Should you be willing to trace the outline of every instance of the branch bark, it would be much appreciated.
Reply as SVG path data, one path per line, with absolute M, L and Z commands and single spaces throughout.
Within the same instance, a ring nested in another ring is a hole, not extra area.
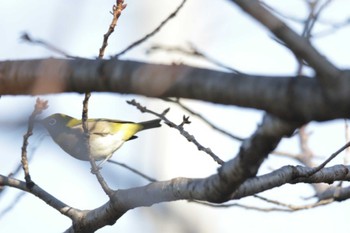
M 319 76 L 320 81 L 326 92 L 330 89 L 336 88 L 335 84 L 338 85 L 337 78 L 341 75 L 340 70 L 336 67 L 316 50 L 307 39 L 299 35 L 286 25 L 283 21 L 279 19 L 262 6 L 257 0 L 230 0 L 234 2 L 246 12 L 267 28 L 279 39 L 298 57 L 306 61 L 316 72 Z
M 166 65 L 154 64 L 132 61 L 110 60 L 94 60 L 80 59 L 76 60 L 60 59 L 40 59 L 36 60 L 7 61 L 0 62 L 0 95 L 41 94 L 72 92 L 84 93 L 89 92 L 109 92 L 137 94 L 153 97 L 178 97 L 202 100 L 216 103 L 234 105 L 264 110 L 281 118 L 293 121 L 307 122 L 313 120 L 322 121 L 340 118 L 348 118 L 350 114 L 350 83 L 349 72 L 344 71 L 342 78 L 338 80 L 341 86 L 336 99 L 326 98 L 317 79 L 306 77 L 264 76 L 235 74 L 199 68 L 183 65 Z
M 5 185 L 17 188 L 37 196 L 41 199 L 60 212 L 73 220 L 74 225 L 65 232 L 91 232 L 106 225 L 111 225 L 128 211 L 134 208 L 142 206 L 150 206 L 154 204 L 167 201 L 185 200 L 196 200 L 209 201 L 203 197 L 203 190 L 198 190 L 205 180 L 212 178 L 210 177 L 203 179 L 177 178 L 167 181 L 153 182 L 148 185 L 125 190 L 121 190 L 115 191 L 111 200 L 100 207 L 93 210 L 80 210 L 73 208 L 58 200 L 35 184 L 31 190 L 27 188 L 25 182 L 3 176 L 0 175 L 0 185 Z M 338 181 L 350 181 L 350 166 L 336 165 L 332 167 L 324 168 L 310 177 L 304 177 L 312 168 L 297 166 L 286 166 L 265 175 L 249 178 L 231 195 L 230 199 L 239 199 L 245 197 L 287 184 L 308 183 L 322 182 L 331 183 Z M 318 197 L 321 200 L 333 198 L 336 201 L 342 201 L 348 199 L 350 195 L 350 189 L 347 187 L 328 190 Z

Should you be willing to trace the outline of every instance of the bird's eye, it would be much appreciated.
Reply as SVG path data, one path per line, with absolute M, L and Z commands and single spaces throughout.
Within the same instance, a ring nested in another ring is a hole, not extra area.
M 52 126 L 55 125 L 57 121 L 55 120 L 57 119 L 51 118 L 48 123 L 51 127 Z

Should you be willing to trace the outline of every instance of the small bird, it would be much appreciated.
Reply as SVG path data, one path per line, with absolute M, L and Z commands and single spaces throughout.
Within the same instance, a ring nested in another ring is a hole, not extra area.
M 122 146 L 124 142 L 137 138 L 136 133 L 143 130 L 160 127 L 160 119 L 153 120 L 137 123 L 125 121 L 106 119 L 88 119 L 87 124 L 90 136 L 89 138 L 90 152 L 95 161 L 104 160 L 97 165 L 101 166 L 106 161 L 111 158 L 114 152 Z M 52 115 L 51 115 L 41 121 L 42 123 L 48 131 L 53 140 L 67 153 L 77 159 L 85 161 L 89 161 L 88 150 L 82 124 L 82 120 L 77 119 L 67 115 L 57 113 Z

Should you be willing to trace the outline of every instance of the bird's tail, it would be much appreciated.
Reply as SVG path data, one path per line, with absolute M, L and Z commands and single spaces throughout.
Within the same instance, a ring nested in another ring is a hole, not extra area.
M 161 126 L 160 121 L 162 120 L 158 119 L 154 119 L 156 120 L 152 120 L 138 123 L 141 124 L 143 126 L 142 130 L 150 129 L 152 128 L 156 128 Z

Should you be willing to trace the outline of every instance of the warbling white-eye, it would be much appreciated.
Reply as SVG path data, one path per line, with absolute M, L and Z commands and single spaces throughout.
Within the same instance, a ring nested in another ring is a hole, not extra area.
M 87 123 L 90 136 L 89 138 L 90 152 L 91 155 L 96 161 L 103 160 L 99 165 L 103 164 L 107 160 L 112 157 L 113 153 L 123 145 L 123 143 L 129 140 L 137 138 L 136 133 L 143 130 L 159 127 L 161 126 L 160 119 L 153 120 L 137 123 L 125 121 L 106 119 L 88 119 Z M 49 116 L 41 121 L 48 131 L 54 141 L 67 153 L 75 158 L 80 160 L 89 161 L 88 151 L 85 137 L 82 125 L 82 120 L 77 119 L 66 115 L 57 113 Z

